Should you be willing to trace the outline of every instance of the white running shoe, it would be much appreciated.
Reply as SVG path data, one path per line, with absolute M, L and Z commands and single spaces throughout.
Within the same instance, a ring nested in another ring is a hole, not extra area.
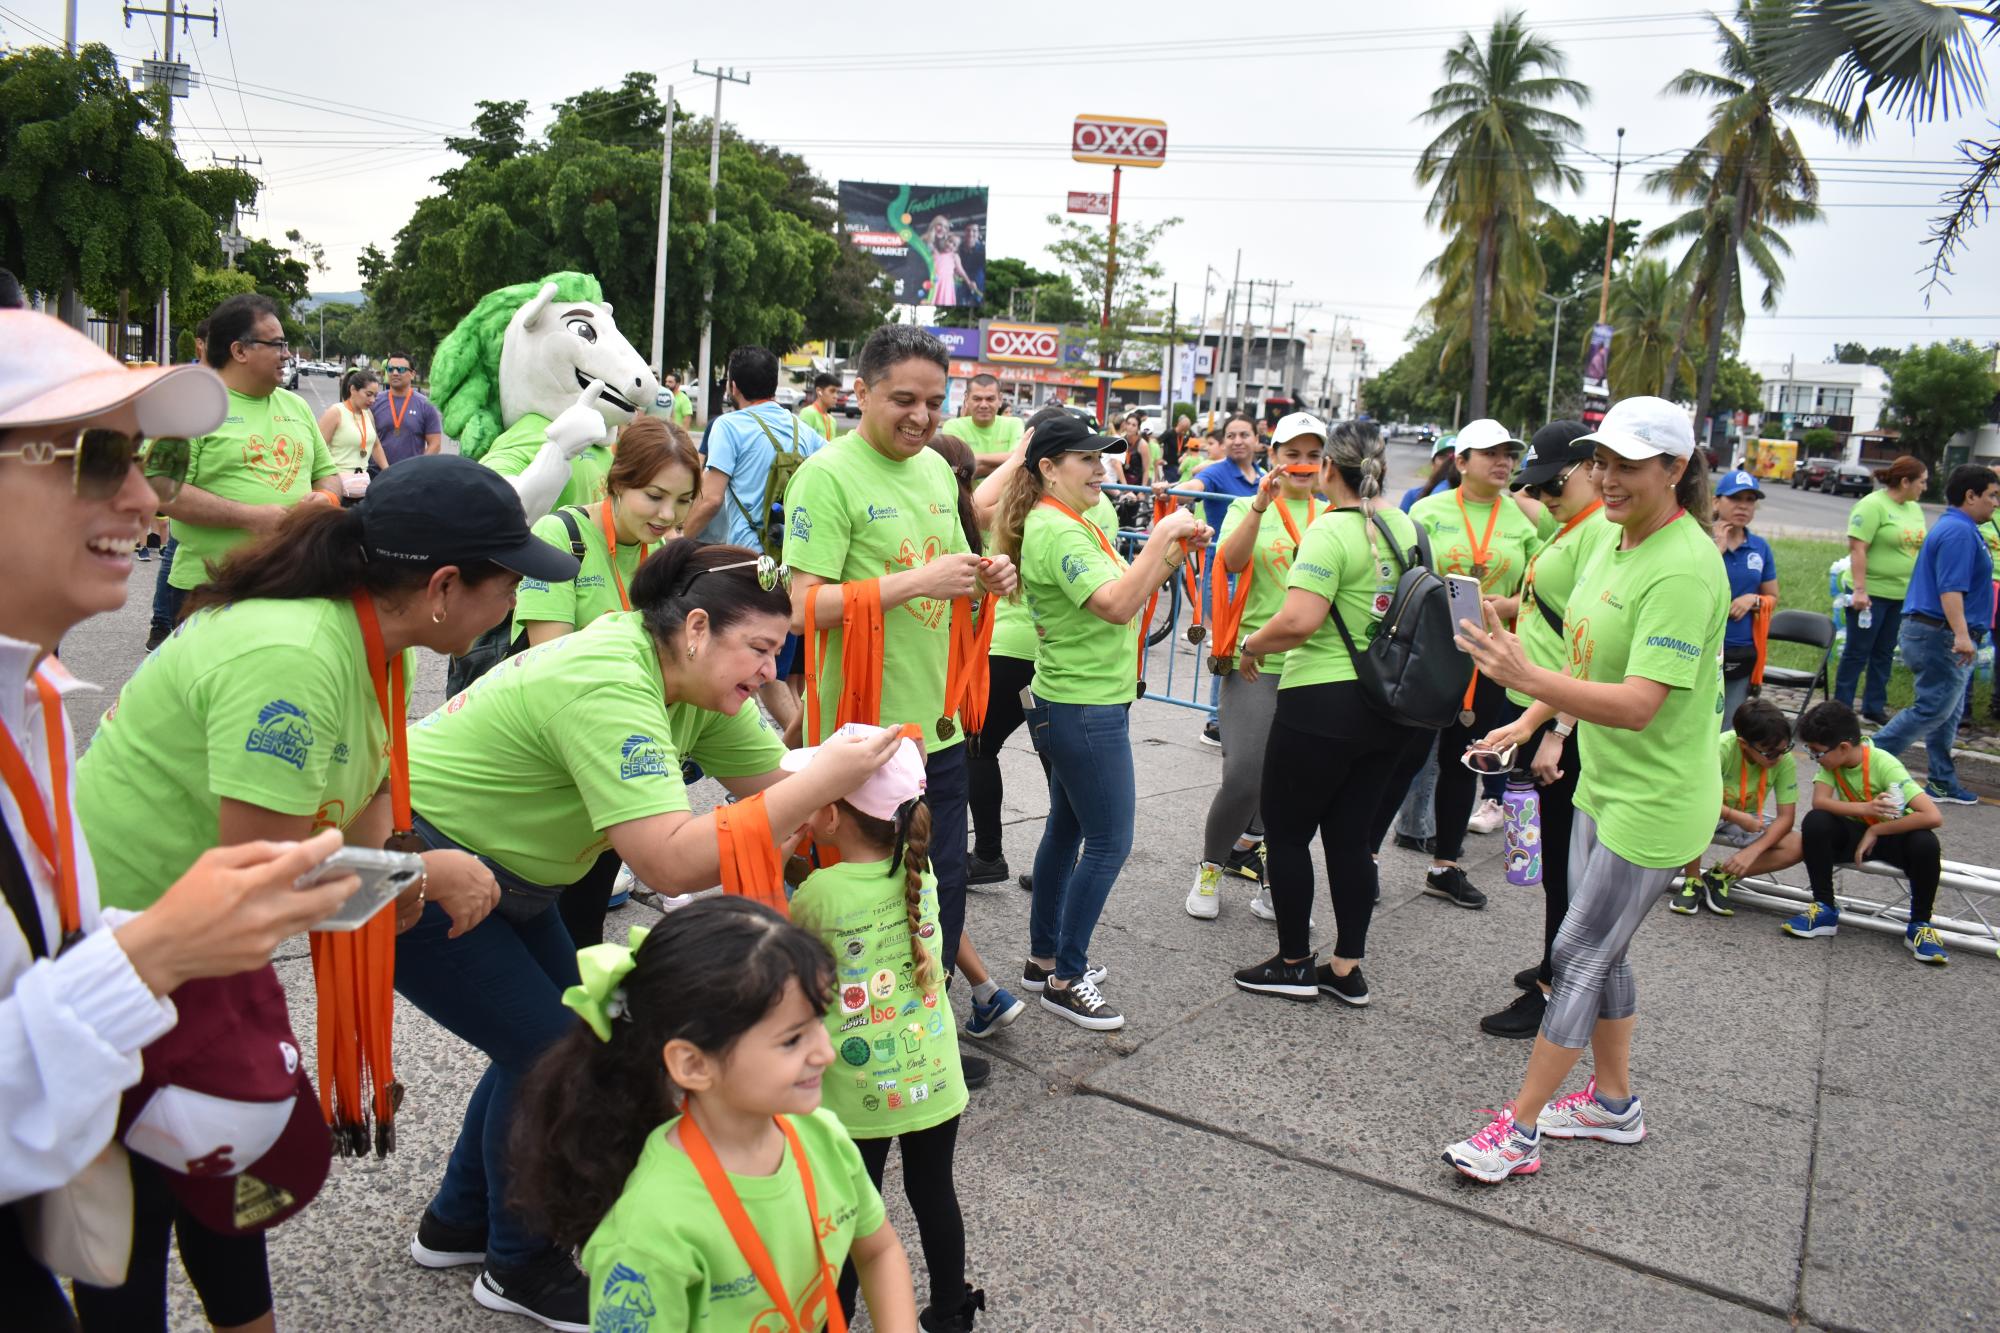
M 1276 921 L 1276 912 L 1269 885 L 1261 885 L 1250 901 L 1250 908 L 1254 916 L 1267 921 Z M 1317 922 L 1315 915 L 1309 918 L 1309 928 L 1316 928 Z
M 1640 1100 L 1634 1096 L 1628 1109 L 1622 1113 L 1609 1110 L 1595 1097 L 1595 1080 L 1593 1075 L 1582 1090 L 1564 1096 L 1546 1106 L 1538 1118 L 1538 1128 L 1541 1133 L 1558 1138 L 1592 1138 L 1618 1144 L 1635 1144 L 1647 1137 Z
M 1491 834 L 1500 830 L 1504 823 L 1505 815 L 1501 802 L 1488 799 L 1481 801 L 1468 822 L 1467 831 L 1480 834 Z
M 1224 869 L 1216 863 L 1204 861 L 1198 865 L 1193 885 L 1185 901 L 1185 909 L 1188 915 L 1197 919 L 1208 920 L 1216 919 L 1219 914 L 1219 891 Z
M 1491 1122 L 1468 1139 L 1451 1145 L 1444 1150 L 1443 1159 L 1469 1177 L 1487 1184 L 1498 1183 L 1515 1174 L 1533 1174 L 1539 1170 L 1539 1135 L 1531 1137 L 1515 1124 L 1511 1111 L 1501 1110 Z

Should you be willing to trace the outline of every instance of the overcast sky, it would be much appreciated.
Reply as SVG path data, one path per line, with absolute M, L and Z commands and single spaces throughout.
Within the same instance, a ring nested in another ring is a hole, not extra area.
M 476 99 L 527 99 L 539 129 L 553 100 L 649 68 L 702 112 L 713 105 L 714 81 L 693 78 L 693 61 L 750 72 L 752 84 L 725 87 L 723 117 L 747 135 L 800 152 L 823 177 L 991 187 L 990 252 L 1047 264 L 1045 213 L 1061 209 L 1066 191 L 1108 189 L 1110 170 L 1068 160 L 1069 123 L 1081 112 L 1157 117 L 1169 122 L 1168 165 L 1125 174 L 1122 211 L 1137 222 L 1182 217 L 1161 250 L 1185 317 L 1199 308 L 1207 267 L 1217 309 L 1240 246 L 1244 278 L 1277 279 L 1280 324 L 1299 300 L 1302 328 L 1351 324 L 1377 362 L 1397 352 L 1427 290 L 1420 271 L 1442 242 L 1422 218 L 1427 195 L 1411 178 L 1414 155 L 1432 136 L 1418 118 L 1456 34 L 1489 25 L 1500 7 L 1474 0 L 1386 6 L 1343 0 L 1267 0 L 1255 6 L 1152 4 L 1118 10 L 1139 21 L 1113 25 L 1103 9 L 1084 24 L 1075 3 L 880 10 L 795 3 L 719 5 L 608 0 L 562 6 L 514 0 L 351 1 L 339 7 L 219 0 L 222 34 L 197 24 L 180 51 L 209 81 L 176 110 L 177 141 L 189 162 L 237 152 L 263 158 L 262 215 L 245 229 L 275 236 L 294 226 L 327 248 L 322 291 L 358 288 L 355 261 L 365 243 L 387 246 L 437 172 L 455 161 L 439 141 L 471 119 Z M 1977 232 L 1951 289 L 1923 302 L 1924 236 L 1958 139 L 1988 128 L 1978 119 L 1915 129 L 1889 122 L 1858 147 L 1799 128 L 1821 174 L 1827 221 L 1794 230 L 1786 291 L 1776 316 L 1752 315 L 1744 338 L 1748 359 L 1824 360 L 1837 337 L 1897 345 L 1954 336 L 2000 340 L 2000 219 Z M 1660 92 L 1683 67 L 1715 68 L 1715 44 L 1703 11 L 1640 1 L 1540 0 L 1529 21 L 1559 43 L 1594 98 L 1582 111 L 1585 186 L 1558 206 L 1582 216 L 1609 210 L 1617 126 L 1627 128 L 1619 213 L 1652 227 L 1675 211 L 1643 188 L 1644 173 L 1699 136 L 1706 106 Z M 81 0 L 80 36 L 138 60 L 156 51 L 161 21 L 135 18 L 129 30 L 110 0 Z M 62 29 L 62 0 L 0 0 L 0 37 L 25 45 Z

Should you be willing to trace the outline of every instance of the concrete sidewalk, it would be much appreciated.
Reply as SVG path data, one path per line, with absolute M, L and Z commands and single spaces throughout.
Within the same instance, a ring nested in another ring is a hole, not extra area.
M 1511 999 L 1510 976 L 1539 949 L 1540 893 L 1504 885 L 1497 836 L 1472 839 L 1467 869 L 1493 901 L 1477 914 L 1420 895 L 1424 859 L 1392 848 L 1382 856 L 1383 898 L 1366 967 L 1374 999 L 1366 1010 L 1252 997 L 1234 989 L 1229 972 L 1274 952 L 1274 930 L 1248 912 L 1248 887 L 1229 889 L 1220 920 L 1197 923 L 1181 910 L 1220 756 L 1197 741 L 1200 714 L 1144 701 L 1132 713 L 1140 800 L 1137 848 L 1109 903 L 1091 953 L 1111 969 L 1105 990 L 1131 1021 L 1119 1034 L 1089 1034 L 1035 1007 L 981 1051 L 996 1062 L 992 1084 L 973 1095 L 958 1155 L 972 1280 L 988 1292 L 984 1328 L 1011 1330 L 1645 1328 L 1966 1328 L 1990 1325 L 2000 1302 L 2000 1198 L 1976 1153 L 1978 1117 L 2000 1098 L 1992 1015 L 2000 1011 L 2000 964 L 1963 953 L 1950 969 L 1920 969 L 1893 938 L 1857 931 L 1810 943 L 1781 936 L 1774 916 L 1748 908 L 1732 919 L 1654 912 L 1633 949 L 1643 1000 L 1633 1062 L 1653 1134 L 1640 1146 L 1551 1142 L 1539 1176 L 1482 1188 L 1449 1169 L 1438 1153 L 1516 1090 L 1529 1047 L 1480 1035 L 1475 1020 Z M 280 1326 L 302 1330 L 531 1328 L 473 1305 L 470 1269 L 428 1272 L 409 1261 L 406 1243 L 438 1179 L 483 1058 L 408 1008 L 399 1008 L 396 1070 L 408 1089 L 393 1156 L 337 1163 L 321 1199 L 269 1238 Z M 73 635 L 65 656 L 78 675 L 115 687 L 137 663 L 145 618 L 142 601 Z M 1008 885 L 973 893 L 968 927 L 998 978 L 1014 978 L 1026 945 L 1027 895 Z M 1039 770 L 1020 736 L 1008 752 L 1007 855 L 1017 872 L 1031 864 L 1046 803 Z M 2000 814 L 1980 806 L 1946 811 L 1946 855 L 2000 865 Z M 312 1044 L 310 968 L 301 939 L 280 961 L 301 1039 Z M 887 1194 L 921 1280 L 922 1255 L 892 1167 Z M 174 1328 L 206 1328 L 175 1264 Z M 427 660 L 414 709 L 438 703 L 442 664 Z M 71 701 L 85 738 L 107 698 Z M 615 914 L 614 933 L 653 914 L 631 907 Z

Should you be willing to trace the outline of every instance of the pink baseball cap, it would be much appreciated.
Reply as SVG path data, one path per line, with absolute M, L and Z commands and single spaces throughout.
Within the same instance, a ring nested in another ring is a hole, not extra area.
M 923 750 L 915 740 L 905 736 L 886 762 L 844 799 L 857 810 L 874 818 L 893 821 L 901 807 L 926 792 L 927 778 Z M 789 751 L 779 764 L 787 772 L 800 772 L 811 762 L 819 746 Z M 832 736 L 858 739 L 873 737 L 888 729 L 867 724 L 850 722 L 837 729 Z
M 220 376 L 204 366 L 172 365 L 141 369 L 127 368 L 79 332 L 55 318 L 30 310 L 0 310 L 0 430 L 73 422 L 129 408 L 136 432 L 152 438 L 192 438 L 214 431 L 227 413 L 228 395 Z

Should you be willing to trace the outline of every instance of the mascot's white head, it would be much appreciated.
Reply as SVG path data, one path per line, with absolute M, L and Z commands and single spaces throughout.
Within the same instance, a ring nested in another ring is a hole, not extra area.
M 558 284 L 544 281 L 535 296 L 514 313 L 507 326 L 501 350 L 499 381 L 502 419 L 509 425 L 530 412 L 552 419 L 573 403 L 594 379 L 605 385 L 597 406 L 613 432 L 653 405 L 660 387 L 649 366 L 617 328 L 610 305 L 588 300 L 558 300 Z

